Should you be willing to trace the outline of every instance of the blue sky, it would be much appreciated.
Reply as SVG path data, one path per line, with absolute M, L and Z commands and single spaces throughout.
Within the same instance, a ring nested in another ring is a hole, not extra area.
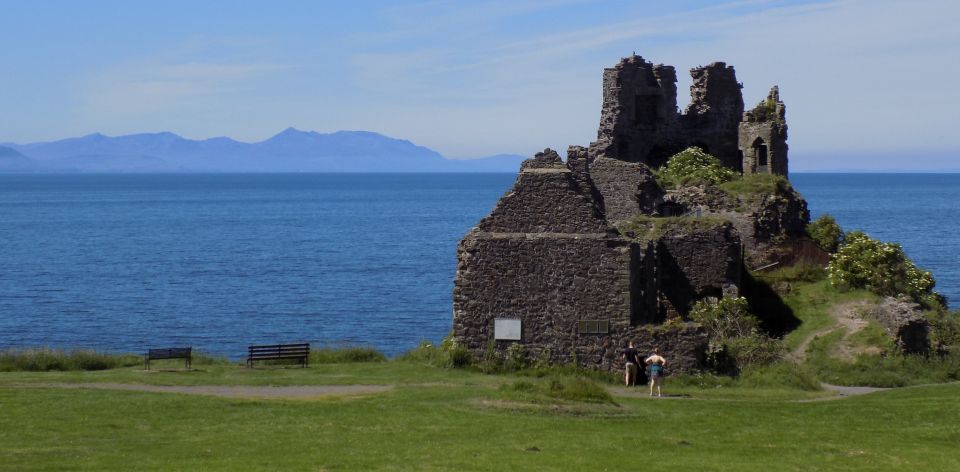
M 600 108 L 602 70 L 635 51 L 649 60 L 674 65 L 681 72 L 679 88 L 685 92 L 690 81 L 684 70 L 720 59 L 736 67 L 748 107 L 763 98 L 771 85 L 779 84 L 788 109 L 792 170 L 868 169 L 907 170 L 960 169 L 960 133 L 954 132 L 960 113 L 960 88 L 951 83 L 960 75 L 960 2 L 949 0 L 909 1 L 591 1 L 587 0 L 351 2 L 291 1 L 0 1 L 0 111 L 0 141 L 29 142 L 100 132 L 111 135 L 169 130 L 191 138 L 227 136 L 246 141 L 259 141 L 289 126 L 325 132 L 347 129 L 369 130 L 412 140 L 456 159 L 503 153 L 530 154 L 545 147 L 561 148 L 594 140 Z M 681 109 L 689 98 L 680 93 Z

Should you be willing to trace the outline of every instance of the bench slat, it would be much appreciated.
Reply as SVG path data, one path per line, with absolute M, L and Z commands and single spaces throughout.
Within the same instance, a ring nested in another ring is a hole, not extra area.
M 166 348 L 148 349 L 145 359 L 145 367 L 149 369 L 151 360 L 176 359 L 180 358 L 185 359 L 185 364 L 189 369 L 192 359 L 192 347 L 185 347 L 181 348 Z
M 305 367 L 309 361 L 309 343 L 297 343 L 293 344 L 257 345 L 248 347 L 248 352 L 247 363 L 248 367 L 252 367 L 253 362 L 259 360 L 292 359 L 300 359 Z

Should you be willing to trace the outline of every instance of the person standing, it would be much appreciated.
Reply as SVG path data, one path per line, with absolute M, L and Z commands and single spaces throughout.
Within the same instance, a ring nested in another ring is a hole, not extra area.
M 654 390 L 656 387 L 657 396 L 661 397 L 661 385 L 664 369 L 667 363 L 666 359 L 660 355 L 659 348 L 655 347 L 652 355 L 645 360 L 645 364 L 649 366 L 650 386 L 650 396 L 654 396 Z
M 622 356 L 625 360 L 625 384 L 627 387 L 636 386 L 636 384 L 639 362 L 639 354 L 635 347 L 634 341 L 630 341 L 627 348 L 622 351 Z

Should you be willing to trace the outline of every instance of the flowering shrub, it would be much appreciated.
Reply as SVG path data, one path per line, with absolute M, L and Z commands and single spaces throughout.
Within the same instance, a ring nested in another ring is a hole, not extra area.
M 669 158 L 668 162 L 660 171 L 660 177 L 670 182 L 682 184 L 687 183 L 708 183 L 716 185 L 736 179 L 739 175 L 733 170 L 723 167 L 718 159 L 706 153 L 698 147 L 690 147 L 685 150 Z
M 704 300 L 698 301 L 692 308 L 689 315 L 691 320 L 701 324 L 707 331 L 711 339 L 723 339 L 735 337 L 743 337 L 752 335 L 757 329 L 757 320 L 748 310 L 748 303 L 745 297 L 725 297 L 715 302 Z
M 809 235 L 822 249 L 831 253 L 836 253 L 844 239 L 844 233 L 833 217 L 827 214 L 824 214 L 806 226 L 806 228 Z
M 829 280 L 833 286 L 842 289 L 862 288 L 884 296 L 895 296 L 906 295 L 920 303 L 933 296 L 940 298 L 933 290 L 935 280 L 930 272 L 922 270 L 907 258 L 899 244 L 882 242 L 872 239 L 862 232 L 856 231 L 846 235 L 844 244 L 832 258 L 827 268 Z
M 691 310 L 690 319 L 701 324 L 707 331 L 710 338 L 707 355 L 707 362 L 715 371 L 736 374 L 749 365 L 766 365 L 781 359 L 785 351 L 783 343 L 766 335 L 759 330 L 757 318 L 748 311 L 748 301 L 743 297 L 725 297 L 715 302 L 704 300 L 698 301 Z

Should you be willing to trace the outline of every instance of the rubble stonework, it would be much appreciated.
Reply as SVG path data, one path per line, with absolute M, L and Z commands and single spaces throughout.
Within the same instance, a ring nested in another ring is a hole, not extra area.
M 880 324 L 895 341 L 899 349 L 906 354 L 927 354 L 930 348 L 929 339 L 929 323 L 923 315 L 920 305 L 890 297 L 886 297 L 871 313 L 872 317 Z
M 652 170 L 689 145 L 696 145 L 719 158 L 724 166 L 743 172 L 786 173 L 786 128 L 783 105 L 775 87 L 763 108 L 744 113 L 741 89 L 733 68 L 720 61 L 692 70 L 691 103 L 682 114 L 677 111 L 676 71 L 672 66 L 654 65 L 635 54 L 603 72 L 603 105 L 597 141 L 588 147 L 570 146 L 565 162 L 550 148 L 523 162 L 516 181 L 488 215 L 460 241 L 453 297 L 453 338 L 478 357 L 491 348 L 502 351 L 519 342 L 528 358 L 567 362 L 608 370 L 622 368 L 619 354 L 628 341 L 634 341 L 643 352 L 659 346 L 676 372 L 695 371 L 702 367 L 708 337 L 701 327 L 685 320 L 694 302 L 706 298 L 738 294 L 744 253 L 802 235 L 809 215 L 800 195 L 787 192 L 747 201 L 710 186 L 661 189 Z M 770 144 L 766 169 L 753 160 L 759 155 L 742 153 L 745 132 Z M 508 333 L 519 323 L 519 339 L 496 333 L 498 323 Z
M 672 66 L 654 65 L 639 56 L 634 55 L 623 59 L 616 66 L 603 70 L 603 103 L 597 141 L 590 145 L 592 159 L 601 156 L 658 167 L 670 156 L 689 146 L 697 146 L 718 158 L 725 166 L 742 171 L 743 158 L 740 154 L 739 131 L 744 112 L 741 85 L 736 78 L 734 69 L 721 61 L 692 69 L 691 102 L 682 115 L 677 109 L 676 72 Z
M 785 104 L 780 100 L 778 87 L 774 86 L 765 100 L 752 110 L 744 113 L 743 119 L 739 126 L 739 148 L 742 153 L 742 169 L 745 174 L 752 173 L 766 173 L 787 176 L 788 172 L 787 149 L 787 127 L 785 119 Z

